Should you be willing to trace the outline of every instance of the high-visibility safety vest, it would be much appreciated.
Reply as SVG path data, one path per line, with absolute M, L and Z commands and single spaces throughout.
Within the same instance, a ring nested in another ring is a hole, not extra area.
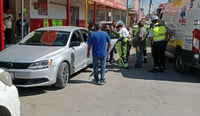
M 157 24 L 154 24 L 153 32 L 154 32 L 153 40 L 154 42 L 163 41 L 165 40 L 165 34 L 166 30 L 165 26 L 161 26 L 159 23 L 155 23 Z
M 122 34 L 119 34 L 119 38 L 123 38 L 122 41 L 125 43 L 129 42 L 128 41 L 128 37 L 125 37 L 124 39 Z

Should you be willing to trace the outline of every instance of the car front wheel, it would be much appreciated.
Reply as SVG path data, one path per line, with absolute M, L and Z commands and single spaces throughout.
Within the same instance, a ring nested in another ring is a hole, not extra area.
M 4 107 L 0 107 L 0 116 L 11 116 L 10 112 L 5 108 Z
M 63 88 L 67 85 L 69 78 L 69 65 L 65 62 L 63 62 L 59 67 L 57 74 L 57 79 L 55 85 L 55 87 L 63 89 L 61 88 Z

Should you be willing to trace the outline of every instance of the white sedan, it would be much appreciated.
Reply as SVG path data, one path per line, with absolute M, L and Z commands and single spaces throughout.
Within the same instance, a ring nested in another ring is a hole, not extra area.
M 12 83 L 12 79 L 10 74 L 2 69 L 0 69 L 0 116 L 20 116 L 20 104 L 19 99 L 18 92 L 16 88 Z
M 54 85 L 59 88 L 63 88 L 67 85 L 69 77 L 72 74 L 83 69 L 92 63 L 92 57 L 87 58 L 87 47 L 88 49 L 87 41 L 89 32 L 86 28 L 69 26 L 60 26 L 54 27 L 41 28 L 34 31 L 29 34 L 22 40 L 16 45 L 10 47 L 1 52 L 0 53 L 0 67 L 3 68 L 9 72 L 14 75 L 14 83 L 16 86 L 25 87 L 43 86 Z M 112 45 L 113 47 L 117 39 L 112 39 Z

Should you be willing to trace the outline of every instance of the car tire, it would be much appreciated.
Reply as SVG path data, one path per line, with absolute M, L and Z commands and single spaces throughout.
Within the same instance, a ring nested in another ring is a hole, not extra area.
M 69 65 L 65 62 L 63 62 L 59 67 L 57 73 L 57 79 L 55 84 L 53 85 L 56 87 L 61 89 L 65 87 L 68 83 L 69 77 Z
M 185 60 L 183 57 L 182 53 L 181 52 L 177 52 L 176 59 L 175 60 L 175 64 L 177 72 L 184 73 L 189 71 L 189 67 L 186 65 Z
M 11 116 L 10 112 L 5 108 L 4 107 L 0 107 L 0 116 Z

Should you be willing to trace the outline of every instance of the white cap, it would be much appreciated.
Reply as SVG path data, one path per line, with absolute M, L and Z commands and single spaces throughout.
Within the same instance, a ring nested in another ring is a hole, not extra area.
M 158 16 L 154 15 L 151 19 L 152 20 L 158 20 Z

